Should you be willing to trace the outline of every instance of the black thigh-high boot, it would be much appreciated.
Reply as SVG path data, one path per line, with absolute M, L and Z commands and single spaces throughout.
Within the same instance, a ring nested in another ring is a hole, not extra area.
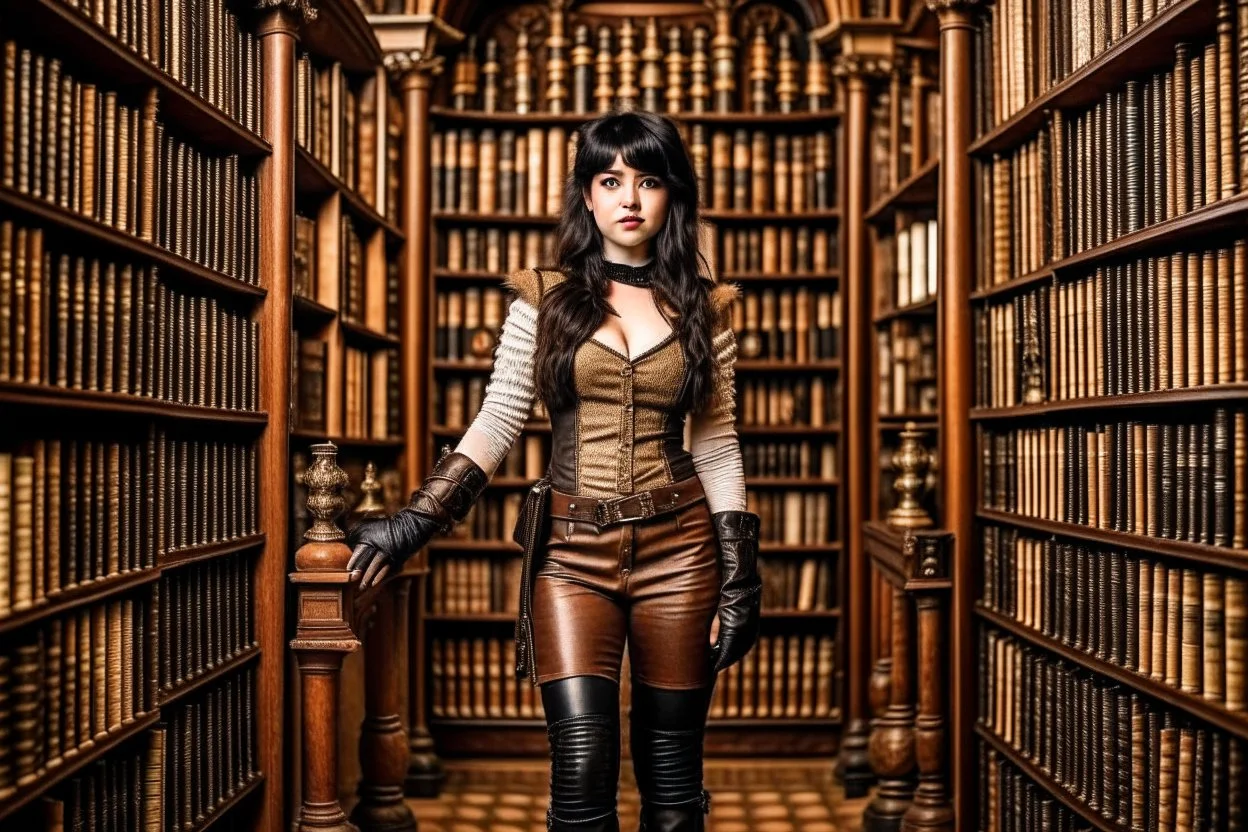
M 607 678 L 592 676 L 576 676 L 543 684 L 541 688 L 551 750 L 551 800 L 547 815 L 547 830 L 566 830 L 570 832 L 619 832 L 617 801 L 620 765 L 619 687 Z
M 703 789 L 703 740 L 712 687 L 683 690 L 658 689 L 633 681 L 630 715 L 630 745 L 641 801 L 640 832 L 703 832 L 711 796 Z

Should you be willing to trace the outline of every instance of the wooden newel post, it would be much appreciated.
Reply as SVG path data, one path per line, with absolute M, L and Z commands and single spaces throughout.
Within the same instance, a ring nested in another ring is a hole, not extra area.
M 864 815 L 864 827 L 875 832 L 898 829 L 903 815 L 909 807 L 914 785 L 915 757 L 914 725 L 915 709 L 912 701 L 911 628 L 911 601 L 901 587 L 891 586 L 892 594 L 892 659 L 890 700 L 883 716 L 873 721 L 868 750 L 870 763 L 879 780 L 877 793 Z
M 354 588 L 346 568 L 350 555 L 343 532 L 334 522 L 346 507 L 342 492 L 348 478 L 336 462 L 336 446 L 328 443 L 312 446 L 313 461 L 305 475 L 309 513 L 315 520 L 296 556 L 296 570 L 288 577 L 296 589 L 297 631 L 290 645 L 298 661 L 302 712 L 302 791 L 296 824 L 298 832 L 353 830 L 339 803 L 337 786 L 338 768 L 337 727 L 342 664 L 346 654 L 360 647 L 350 623 Z
M 357 621 L 357 629 L 364 634 L 365 656 L 365 717 L 362 723 L 359 744 L 359 759 L 362 776 L 358 788 L 359 798 L 350 819 L 364 832 L 415 832 L 416 821 L 404 798 L 404 783 L 408 760 L 408 740 L 401 716 L 405 639 L 399 638 L 406 626 L 405 604 L 408 598 L 406 575 L 382 585 L 373 604 L 363 612 L 368 622 Z M 355 518 L 384 515 L 385 507 L 379 496 L 382 486 L 375 480 L 375 467 L 369 463 L 361 489 L 363 498 L 355 513 Z

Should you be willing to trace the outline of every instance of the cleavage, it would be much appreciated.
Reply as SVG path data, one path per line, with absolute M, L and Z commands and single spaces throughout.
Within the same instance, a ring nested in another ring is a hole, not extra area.
M 621 316 L 608 314 L 603 323 L 590 338 L 602 346 L 631 362 L 668 340 L 675 331 L 669 321 L 660 311 L 652 290 L 635 287 L 621 287 L 616 284 L 606 298 Z

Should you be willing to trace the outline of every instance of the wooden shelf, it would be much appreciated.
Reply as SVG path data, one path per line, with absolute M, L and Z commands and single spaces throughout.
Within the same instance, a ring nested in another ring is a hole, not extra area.
M 771 359 L 744 359 L 738 358 L 734 365 L 734 369 L 739 372 L 796 372 L 839 371 L 842 363 L 837 359 L 825 359 L 810 361 L 798 361 Z
M 937 298 L 933 297 L 923 301 L 911 304 L 876 314 L 872 321 L 877 325 L 890 322 L 896 319 L 910 317 L 927 317 L 937 314 Z
M 760 211 L 708 209 L 700 211 L 702 219 L 713 221 L 749 223 L 776 222 L 815 222 L 837 220 L 840 216 L 839 209 L 799 211 Z
M 507 555 L 519 555 L 522 551 L 520 546 L 509 540 L 484 540 L 444 538 L 430 541 L 427 546 L 430 552 L 465 553 Z
M 233 424 L 238 425 L 262 426 L 267 423 L 267 413 L 261 412 L 237 411 L 172 403 L 123 394 L 73 390 L 47 386 L 8 382 L 2 382 L 0 386 L 0 404 L 8 404 L 81 411 L 91 413 L 118 413 L 169 419 Z
M 1031 137 L 1048 119 L 1051 111 L 1078 109 L 1102 100 L 1106 93 L 1117 89 L 1130 79 L 1142 77 L 1152 69 L 1173 66 L 1174 46 L 1193 37 L 1202 38 L 1215 31 L 1216 2 L 1212 0 L 1180 0 L 1128 34 L 1101 54 L 1031 101 L 1013 116 L 972 143 L 971 154 L 986 155 L 1009 150 Z
M 1020 753 L 1007 745 L 993 733 L 980 723 L 974 726 L 975 733 L 995 749 L 1011 763 L 1057 800 L 1101 832 L 1125 832 L 1118 825 L 1107 820 L 1080 800 L 1049 774 L 1038 766 L 1027 759 Z
M 838 727 L 841 723 L 841 719 L 838 715 L 827 717 L 770 718 L 766 717 L 754 718 L 744 718 L 714 717 L 708 718 L 707 729 L 771 728 L 786 728 L 808 730 Z M 840 709 L 833 709 L 835 714 Z
M 370 229 L 382 228 L 392 240 L 403 241 L 406 237 L 400 229 L 384 217 L 360 195 L 334 174 L 325 165 L 302 146 L 296 146 L 295 161 L 296 197 L 308 195 L 323 197 L 335 193 L 342 195 L 344 208 L 357 220 Z
M 26 787 L 19 787 L 18 791 L 0 803 L 0 818 L 4 818 L 41 796 L 53 787 L 130 740 L 142 734 L 159 721 L 162 715 L 154 711 L 135 718 L 132 722 L 109 734 L 86 749 L 77 749 L 62 757 L 62 763 L 47 770 Z
M 988 422 L 1021 419 L 1056 413 L 1079 413 L 1091 411 L 1098 413 L 1107 409 L 1125 409 L 1157 407 L 1202 403 L 1241 403 L 1248 395 L 1248 383 L 1238 382 L 1191 388 L 1182 388 L 1144 393 L 1109 396 L 1096 396 L 1031 404 L 992 408 L 975 408 L 970 411 L 970 418 L 974 421 Z
M 1106 243 L 1064 258 L 1033 272 L 992 287 L 971 293 L 971 300 L 982 300 L 1006 295 L 1067 272 L 1076 271 L 1083 274 L 1104 262 L 1138 256 L 1147 251 L 1197 237 L 1204 237 L 1227 228 L 1240 227 L 1248 217 L 1248 191 L 1201 207 L 1179 217 L 1167 220 L 1125 235 Z
M 310 327 L 321 327 L 335 319 L 337 315 L 336 310 L 312 299 L 297 295 L 292 295 L 292 316 L 296 324 L 300 324 Z
M 1111 679 L 1201 719 L 1220 729 L 1248 740 L 1248 713 L 1237 713 L 1204 699 L 1159 682 L 1128 669 L 1100 659 L 1089 653 L 1076 649 L 988 608 L 981 602 L 976 602 L 975 612 L 982 620 L 1081 667 Z
M 220 803 L 198 824 L 191 828 L 188 832 L 204 832 L 215 825 L 220 819 L 228 814 L 247 797 L 257 791 L 266 778 L 263 773 L 256 773 L 249 781 Z
M 17 630 L 31 623 L 55 616 L 80 607 L 93 605 L 155 582 L 160 579 L 160 569 L 147 568 L 101 578 L 53 593 L 43 602 L 0 618 L 0 635 Z
M 899 184 L 896 189 L 884 195 L 868 209 L 864 217 L 867 222 L 880 223 L 891 222 L 897 211 L 912 208 L 928 207 L 935 208 L 939 178 L 939 156 L 934 156 L 910 176 Z
M 434 359 L 432 363 L 433 369 L 454 372 L 490 372 L 493 367 L 492 361 L 481 361 L 458 359 Z
M 1053 275 L 1053 266 L 1044 266 L 1044 267 L 1001 283 L 985 288 L 972 291 L 969 296 L 972 301 L 1003 297 L 1028 288 L 1034 285 L 1051 279 Z
M 556 226 L 559 220 L 559 216 L 541 215 L 526 215 L 491 213 L 487 214 L 479 213 L 463 213 L 440 210 L 433 212 L 432 218 L 436 222 L 466 224 L 487 224 L 533 226 Z
M 396 348 L 401 345 L 401 341 L 398 337 L 374 330 L 360 323 L 339 316 L 339 325 L 346 341 L 358 347 L 370 350 L 380 350 Z
M 243 126 L 99 27 L 90 19 L 61 0 L 16 0 L 8 10 L 14 23 L 19 21 L 22 30 L 39 36 L 53 48 L 53 54 L 89 68 L 93 74 L 92 80 L 102 80 L 110 86 L 123 87 L 131 86 L 154 87 L 158 93 L 159 118 L 163 123 L 174 125 L 198 147 L 210 148 L 224 153 L 248 156 L 268 155 L 272 150 L 268 142 Z
M 818 436 L 839 434 L 841 430 L 839 422 L 825 426 L 785 425 L 774 426 L 770 425 L 737 425 L 737 432 L 742 435 L 753 436 L 764 436 L 768 435 L 785 436 Z
M 429 111 L 435 121 L 444 124 L 496 126 L 509 124 L 531 126 L 551 125 L 573 127 L 579 126 L 602 115 L 598 112 L 582 113 L 561 113 L 539 112 L 526 113 L 500 112 L 487 112 L 476 110 L 459 110 L 443 106 L 432 106 Z M 840 110 L 819 110 L 788 113 L 736 113 L 694 112 L 662 113 L 679 122 L 732 125 L 737 126 L 761 126 L 772 125 L 789 127 L 801 125 L 817 126 L 840 120 Z
M 225 676 L 230 674 L 259 657 L 260 651 L 259 646 L 253 645 L 230 659 L 217 666 L 206 671 L 191 679 L 185 680 L 172 688 L 159 693 L 160 707 L 164 708 L 198 690 Z
M 232 540 L 157 553 L 157 566 L 165 569 L 216 558 L 262 546 L 266 539 L 266 534 L 261 533 Z
M 291 431 L 291 440 L 319 444 L 331 442 L 341 450 L 356 449 L 401 450 L 405 444 L 404 440 L 400 438 L 388 438 L 380 439 L 331 435 L 324 432 L 305 429 L 296 429 Z
M 908 422 L 913 422 L 916 428 L 928 430 L 937 428 L 939 419 L 938 414 L 934 413 L 902 413 L 889 415 L 876 415 L 877 423 L 877 429 L 881 431 L 904 430 Z
M 839 479 L 825 479 L 814 477 L 780 477 L 760 476 L 756 477 L 746 476 L 745 483 L 748 488 L 823 488 L 828 489 L 839 488 L 841 484 Z
M 1006 524 L 1047 534 L 1058 535 L 1081 541 L 1135 550 L 1151 557 L 1160 556 L 1240 571 L 1248 561 L 1248 550 L 1160 538 L 1102 529 L 1076 524 L 1025 517 L 1012 513 L 980 508 L 976 513 L 977 518 L 983 521 Z
M 838 553 L 842 548 L 840 543 L 806 544 L 789 544 L 763 541 L 759 543 L 758 554 L 769 556 L 781 556 L 788 555 L 793 556 L 827 554 Z
M 251 301 L 264 297 L 267 291 L 201 265 L 150 242 L 54 204 L 22 194 L 11 188 L 0 186 L 0 204 L 53 226 L 50 231 L 64 234 L 77 240 L 103 245 L 116 252 L 160 266 L 160 279 L 216 295 Z
M 430 427 L 430 433 L 436 436 L 442 436 L 461 437 L 466 431 L 469 426 L 455 427 L 443 425 L 434 425 Z M 533 433 L 550 433 L 552 429 L 548 422 L 539 422 L 531 421 L 525 423 L 522 427 L 522 432 Z
M 783 609 L 768 609 L 764 607 L 761 611 L 762 619 L 799 621 L 827 619 L 837 619 L 841 617 L 841 612 L 840 608 L 807 610 Z
M 454 270 L 439 267 L 434 269 L 432 273 L 435 279 L 471 281 L 500 281 L 510 274 L 483 270 Z
M 357 72 L 370 72 L 383 63 L 383 55 L 376 37 L 363 12 L 354 0 L 318 0 L 316 4 L 316 18 L 303 26 L 299 34 L 299 39 L 304 47 L 314 55 L 341 62 L 346 70 Z
M 840 270 L 833 269 L 824 271 L 797 271 L 789 273 L 771 272 L 724 272 L 719 275 L 720 282 L 730 281 L 757 282 L 765 283 L 774 282 L 788 284 L 795 282 L 835 282 L 840 280 Z

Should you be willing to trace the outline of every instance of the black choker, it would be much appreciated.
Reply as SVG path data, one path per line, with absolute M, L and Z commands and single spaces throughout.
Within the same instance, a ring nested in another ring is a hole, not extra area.
M 651 285 L 655 261 L 653 259 L 644 265 L 637 266 L 604 260 L 602 262 L 604 274 L 608 279 L 636 286 L 647 287 Z

